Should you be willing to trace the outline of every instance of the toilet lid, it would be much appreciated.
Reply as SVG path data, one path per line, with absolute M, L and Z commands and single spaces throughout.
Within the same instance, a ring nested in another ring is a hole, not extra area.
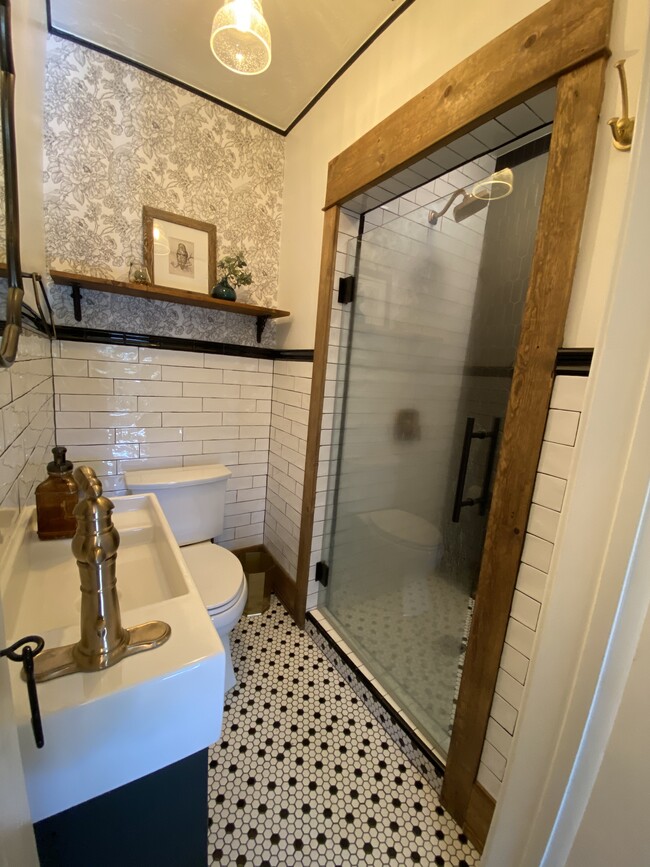
M 423 518 L 403 510 L 393 509 L 379 510 L 370 514 L 370 519 L 377 529 L 384 534 L 401 542 L 416 548 L 431 549 L 441 545 L 442 537 L 438 528 Z
M 241 563 L 231 551 L 209 542 L 203 542 L 181 548 L 181 552 L 204 603 L 205 607 L 213 614 L 226 607 L 239 595 L 245 579 Z

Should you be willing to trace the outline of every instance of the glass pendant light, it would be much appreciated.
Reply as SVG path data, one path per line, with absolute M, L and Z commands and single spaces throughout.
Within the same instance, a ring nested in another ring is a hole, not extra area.
M 217 60 L 230 70 L 245 75 L 254 75 L 264 72 L 271 63 L 271 37 L 269 28 L 263 16 L 260 0 L 226 0 L 214 17 L 210 42 L 212 51 Z

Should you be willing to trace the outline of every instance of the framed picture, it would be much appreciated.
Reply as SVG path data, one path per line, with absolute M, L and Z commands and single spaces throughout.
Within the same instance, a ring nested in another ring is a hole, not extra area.
M 145 264 L 154 285 L 208 294 L 216 281 L 216 227 L 211 224 L 149 207 L 144 205 L 143 210 Z

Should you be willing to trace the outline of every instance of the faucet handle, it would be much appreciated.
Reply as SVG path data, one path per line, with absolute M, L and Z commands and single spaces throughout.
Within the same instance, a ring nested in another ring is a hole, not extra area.
M 103 487 L 101 482 L 98 478 L 93 468 L 88 466 L 80 466 L 74 472 L 74 479 L 78 484 L 81 491 L 87 500 L 96 500 L 103 495 Z

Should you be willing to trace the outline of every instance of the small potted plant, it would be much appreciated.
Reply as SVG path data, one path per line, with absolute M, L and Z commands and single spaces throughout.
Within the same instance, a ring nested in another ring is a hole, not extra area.
M 237 299 L 236 291 L 238 287 L 252 284 L 252 274 L 247 270 L 247 263 L 244 259 L 244 255 L 241 251 L 234 255 L 226 256 L 219 260 L 217 264 L 219 277 L 218 281 L 211 291 L 211 295 L 216 298 L 233 301 Z

